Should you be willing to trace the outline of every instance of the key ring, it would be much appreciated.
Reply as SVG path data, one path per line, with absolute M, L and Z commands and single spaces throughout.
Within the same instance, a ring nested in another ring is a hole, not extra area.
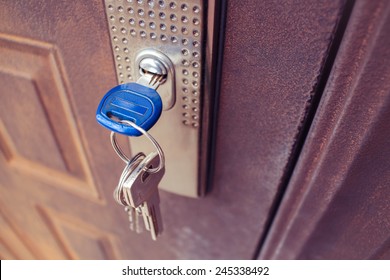
M 147 168 L 145 171 L 149 173 L 156 173 L 162 169 L 164 167 L 165 163 L 165 156 L 162 150 L 162 149 L 156 140 L 146 131 L 145 130 L 134 123 L 130 121 L 124 120 L 119 120 L 119 123 L 124 123 L 130 125 L 137 130 L 147 137 L 152 143 L 156 149 L 160 159 L 159 164 L 159 166 L 155 168 Z M 116 138 L 116 134 L 113 130 L 110 135 L 110 138 L 112 146 L 115 151 L 120 158 L 127 164 L 128 164 L 130 160 L 124 153 L 118 144 Z

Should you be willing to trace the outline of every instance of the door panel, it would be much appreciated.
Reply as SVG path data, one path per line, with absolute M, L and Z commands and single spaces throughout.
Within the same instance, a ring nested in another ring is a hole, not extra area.
M 8 161 L 14 168 L 22 169 L 26 172 L 34 174 L 40 177 L 47 177 L 46 180 L 53 180 L 62 185 L 73 182 L 67 186 L 77 192 L 89 188 L 94 196 L 98 195 L 95 189 L 91 186 L 92 178 L 81 142 L 70 107 L 66 89 L 65 74 L 60 71 L 64 68 L 54 45 L 15 36 L 2 35 L 0 37 L 1 45 L 1 56 L 0 61 L 2 68 L 0 75 L 0 80 L 5 89 L 0 96 L 0 101 L 5 110 L 1 110 L 2 150 Z
M 112 192 L 123 167 L 110 145 L 108 131 L 97 125 L 94 118 L 96 106 L 105 92 L 116 83 L 108 30 L 102 1 L 35 1 L 27 2 L 7 1 L 0 2 L 0 59 L 1 99 L 0 208 L 2 220 L 0 255 L 5 258 L 80 258 L 173 259 L 252 258 L 264 229 L 271 208 L 280 188 L 313 97 L 317 92 L 319 78 L 329 55 L 329 48 L 344 8 L 344 1 L 305 1 L 293 4 L 288 1 L 229 1 L 227 5 L 225 42 L 218 119 L 216 131 L 214 174 L 210 193 L 202 199 L 190 199 L 161 191 L 161 206 L 166 230 L 158 242 L 152 242 L 147 234 L 139 235 L 129 232 L 124 211 L 112 200 Z M 12 116 L 8 113 L 11 109 L 16 113 Z
M 302 1 L 298 4 L 287 1 L 240 1 L 240 6 L 234 1 L 229 1 L 227 13 L 226 34 L 216 142 L 215 152 L 216 156 L 212 198 L 217 199 L 216 206 L 219 210 L 216 220 L 228 219 L 228 224 L 218 226 L 230 235 L 229 239 L 231 251 L 224 258 L 249 258 L 255 254 L 256 246 L 264 233 L 273 204 L 284 183 L 284 175 L 289 169 L 300 133 L 305 123 L 308 112 L 319 85 L 319 77 L 328 57 L 328 52 L 339 20 L 344 10 L 344 1 Z
M 122 212 L 111 204 L 107 204 L 107 196 L 111 200 L 111 190 L 102 186 L 114 184 L 115 180 L 106 175 L 122 168 L 112 156 L 106 134 L 95 123 L 93 111 L 103 92 L 110 86 L 115 84 L 114 74 L 114 70 L 110 55 L 110 48 L 102 4 L 60 1 L 33 1 L 27 2 L 3 1 L 1 5 L 0 68 L 2 88 L 1 93 L 1 166 L 0 170 L 1 186 L 1 211 L 8 233 L 13 232 L 14 238 L 2 233 L 2 238 L 17 258 L 122 258 L 124 254 L 118 249 L 119 241 L 126 234 L 125 227 L 121 231 L 122 220 L 109 217 L 121 217 Z M 104 165 L 106 157 L 112 157 L 111 165 Z M 121 233 L 115 233 L 115 229 L 120 229 Z M 25 249 L 18 250 L 23 244 Z
M 390 148 L 390 82 L 389 50 L 390 42 L 390 3 L 386 1 L 357 1 L 352 13 L 332 72 L 310 132 L 268 239 L 259 258 L 270 259 L 389 259 L 390 255 Z

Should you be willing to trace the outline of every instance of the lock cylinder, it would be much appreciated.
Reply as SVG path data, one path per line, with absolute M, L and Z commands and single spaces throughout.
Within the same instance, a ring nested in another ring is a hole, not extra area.
M 162 85 L 165 81 L 167 77 L 167 70 L 165 66 L 160 61 L 153 58 L 145 58 L 140 61 L 139 69 L 140 67 L 140 74 L 142 75 L 146 73 L 149 73 L 158 75 L 163 77 L 163 80 L 162 78 L 161 83 Z
M 206 0 L 166 1 L 167 0 L 129 1 L 104 0 L 112 47 L 113 62 L 115 62 L 118 84 L 137 83 L 150 87 L 158 86 L 157 91 L 162 101 L 162 114 L 157 123 L 150 129 L 165 151 L 167 163 L 167 171 L 158 188 L 190 197 L 197 197 L 205 194 L 208 179 L 210 156 L 209 147 L 211 142 L 210 125 L 214 123 L 213 105 L 218 82 L 216 72 L 219 53 L 223 48 L 218 45 L 224 41 L 219 39 L 223 31 L 221 1 Z M 147 152 L 151 145 L 144 141 L 142 137 L 130 139 L 132 153 Z
M 159 80 L 160 84 L 158 92 L 162 100 L 163 104 L 163 111 L 170 110 L 175 104 L 176 100 L 176 91 L 175 70 L 174 65 L 170 59 L 166 55 L 161 52 L 154 49 L 147 48 L 140 51 L 136 57 L 135 62 L 136 67 L 139 69 L 138 73 L 140 79 L 143 75 L 150 74 L 158 75 L 162 78 Z

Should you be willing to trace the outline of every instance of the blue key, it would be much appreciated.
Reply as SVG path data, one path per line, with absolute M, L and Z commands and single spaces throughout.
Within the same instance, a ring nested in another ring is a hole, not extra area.
M 162 102 L 161 98 L 155 89 L 136 83 L 127 83 L 115 87 L 108 91 L 99 104 L 96 114 L 97 121 L 103 126 L 114 132 L 130 136 L 141 136 L 140 132 L 131 126 L 119 122 L 119 120 L 125 120 L 133 122 L 145 130 L 149 130 L 159 119 L 162 111 Z

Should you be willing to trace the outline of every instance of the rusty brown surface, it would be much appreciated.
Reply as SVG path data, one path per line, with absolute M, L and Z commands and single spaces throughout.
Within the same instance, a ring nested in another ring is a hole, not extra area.
M 304 120 L 318 81 L 333 33 L 344 3 L 343 1 L 305 1 L 298 4 L 287 1 L 239 1 L 229 1 L 228 8 L 224 59 L 217 133 L 215 173 L 212 193 L 209 198 L 218 212 L 212 222 L 231 237 L 215 236 L 224 244 L 229 240 L 230 253 L 220 257 L 238 258 L 250 258 L 261 235 L 272 203 L 291 155 L 297 136 Z M 210 204 L 205 210 L 213 208 Z
M 390 121 L 390 3 L 386 1 L 357 1 L 353 11 L 327 86 L 312 127 L 279 212 L 260 258 L 287 259 L 390 259 L 390 253 Z
M 155 248 L 154 254 L 159 257 L 172 257 L 196 259 L 247 259 L 252 258 L 261 235 L 272 203 L 278 188 L 299 130 L 311 101 L 335 28 L 343 7 L 344 1 L 310 1 L 297 4 L 286 1 L 277 1 L 265 3 L 261 1 L 228 1 L 226 35 L 223 62 L 222 87 L 220 95 L 217 131 L 215 171 L 211 193 L 201 199 L 187 199 L 163 192 L 161 199 L 166 223 L 166 231 L 159 244 Z
M 72 112 L 94 177 L 94 182 L 104 201 L 99 204 L 85 201 L 67 192 L 56 193 L 57 186 L 30 180 L 17 173 L 5 177 L 2 187 L 6 198 L 10 199 L 19 193 L 16 184 L 21 188 L 28 186 L 30 193 L 27 198 L 18 197 L 47 210 L 43 216 L 40 211 L 12 203 L 16 208 L 3 213 L 11 213 L 20 218 L 24 212 L 34 217 L 20 223 L 25 240 L 35 240 L 36 248 L 48 236 L 53 243 L 47 243 L 43 253 L 35 256 L 47 258 L 72 257 L 90 257 L 94 251 L 80 246 L 71 250 L 73 240 L 78 244 L 89 244 L 68 233 L 69 242 L 55 247 L 56 239 L 50 236 L 50 228 L 41 224 L 53 217 L 76 224 L 81 221 L 89 224 L 95 234 L 105 236 L 104 244 L 117 242 L 118 254 L 114 255 L 126 259 L 248 259 L 253 256 L 270 209 L 289 161 L 299 130 L 303 124 L 325 62 L 334 31 L 345 1 L 302 1 L 295 3 L 288 1 L 229 1 L 228 6 L 224 60 L 217 131 L 215 173 L 213 178 L 212 191 L 207 197 L 200 199 L 183 198 L 166 192 L 161 192 L 161 206 L 165 224 L 164 235 L 156 242 L 151 242 L 148 235 L 129 234 L 122 207 L 116 206 L 112 199 L 112 191 L 117 182 L 122 166 L 109 144 L 108 132 L 96 124 L 94 117 L 96 106 L 106 90 L 115 84 L 115 76 L 107 27 L 102 2 L 37 1 L 14 1 L 2 2 L 0 11 L 1 19 L 0 32 L 28 39 L 32 39 L 52 44 L 61 57 Z M 111 250 L 107 250 L 105 257 L 112 257 Z M 38 236 L 41 231 L 46 234 Z

